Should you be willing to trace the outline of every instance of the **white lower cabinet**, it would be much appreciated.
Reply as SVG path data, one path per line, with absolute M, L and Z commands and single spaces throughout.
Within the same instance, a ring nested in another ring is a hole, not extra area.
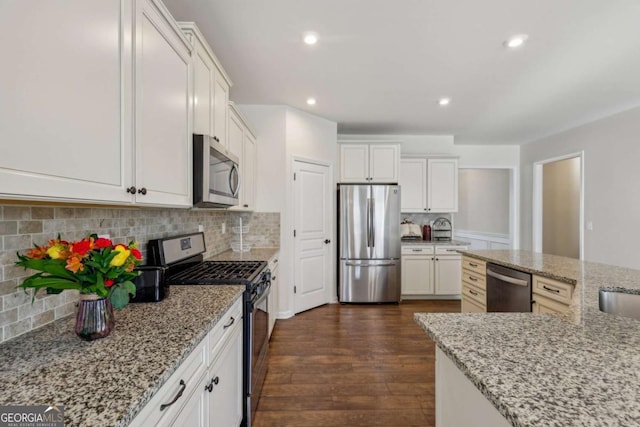
M 401 292 L 403 296 L 417 296 L 438 295 L 457 296 L 461 294 L 461 278 L 462 256 L 455 251 L 462 248 L 443 247 L 427 245 L 423 246 L 411 246 L 402 248 Z
M 279 272 L 278 261 L 278 253 L 269 261 L 269 268 L 271 272 L 271 290 L 268 301 L 269 327 L 269 337 L 271 337 L 276 321 L 276 314 L 278 311 L 278 300 L 279 296 L 278 281 Z
M 197 427 L 238 426 L 242 421 L 243 399 L 243 338 L 242 297 L 222 317 L 217 324 L 184 361 L 133 420 L 130 425 L 134 427 L 157 426 L 193 426 Z

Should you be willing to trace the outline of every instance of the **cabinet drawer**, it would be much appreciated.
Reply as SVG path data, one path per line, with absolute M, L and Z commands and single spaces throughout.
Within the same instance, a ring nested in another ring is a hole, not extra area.
M 463 297 L 467 297 L 475 301 L 477 303 L 486 306 L 486 295 L 485 291 L 469 284 L 463 281 L 462 293 Z
M 533 313 L 540 313 L 561 314 L 565 314 L 570 306 L 560 303 L 554 300 L 545 297 L 538 294 L 534 294 L 533 297 L 534 305 L 533 303 L 532 309 Z
M 486 306 L 482 305 L 471 299 L 463 295 L 461 305 L 461 313 L 486 313 Z
M 473 258 L 465 256 L 463 258 L 462 265 L 463 269 L 469 270 L 484 276 L 486 273 L 486 262 Z
M 426 254 L 430 255 L 434 253 L 434 251 L 433 246 L 402 246 L 401 249 L 401 254 L 407 255 L 416 254 L 414 255 Z
M 532 292 L 568 305 L 571 301 L 571 298 L 574 287 L 573 285 L 544 277 L 533 275 L 533 288 Z
M 133 420 L 130 426 L 150 426 L 169 425 L 178 414 L 194 391 L 197 391 L 201 385 L 201 380 L 207 368 L 207 355 L 208 340 L 205 338 L 170 377 L 162 386 L 155 396 L 151 399 L 137 416 Z M 174 403 L 161 410 L 162 406 L 170 403 L 175 399 Z
M 486 291 L 486 275 L 484 274 L 481 275 L 477 273 L 473 272 L 469 270 L 463 269 L 462 276 L 463 284 L 466 283 Z
M 210 365 L 217 353 L 225 342 L 227 337 L 234 328 L 231 327 L 243 322 L 242 307 L 243 298 L 239 298 L 233 305 L 223 316 L 209 334 L 209 344 L 210 348 L 209 350 L 207 364 Z
M 435 249 L 435 253 L 439 255 L 454 255 L 461 256 L 461 254 L 457 251 L 466 249 L 466 247 L 444 246 L 436 246 Z

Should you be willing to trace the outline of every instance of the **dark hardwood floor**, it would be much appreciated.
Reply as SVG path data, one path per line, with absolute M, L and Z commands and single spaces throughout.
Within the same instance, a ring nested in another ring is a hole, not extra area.
M 293 426 L 435 426 L 435 363 L 434 344 L 413 320 L 413 312 L 460 312 L 460 301 L 405 301 L 399 305 L 326 305 L 300 314 L 291 319 L 278 321 L 271 338 L 268 371 L 254 422 L 254 427 Z

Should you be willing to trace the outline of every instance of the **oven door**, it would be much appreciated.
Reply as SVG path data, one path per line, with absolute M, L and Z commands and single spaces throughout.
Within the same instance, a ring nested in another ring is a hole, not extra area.
M 247 411 L 247 416 L 249 416 L 249 421 L 246 425 L 250 426 L 256 410 L 267 371 L 268 345 L 268 332 L 269 324 L 268 301 L 270 290 L 270 283 L 266 282 L 269 284 L 264 288 L 263 294 L 254 302 L 248 302 L 251 309 L 249 312 L 249 326 L 250 330 L 249 339 L 250 344 L 248 354 L 250 357 L 250 365 L 248 382 Z

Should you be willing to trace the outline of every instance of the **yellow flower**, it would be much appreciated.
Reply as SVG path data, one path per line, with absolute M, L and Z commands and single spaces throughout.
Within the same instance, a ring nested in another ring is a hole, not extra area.
M 58 259 L 63 258 L 65 250 L 63 246 L 61 245 L 53 245 L 46 251 L 50 258 L 54 259 Z
M 110 265 L 113 266 L 118 267 L 122 266 L 130 255 L 131 251 L 127 249 L 125 245 L 116 245 L 113 252 L 117 252 L 117 255 L 111 260 Z

